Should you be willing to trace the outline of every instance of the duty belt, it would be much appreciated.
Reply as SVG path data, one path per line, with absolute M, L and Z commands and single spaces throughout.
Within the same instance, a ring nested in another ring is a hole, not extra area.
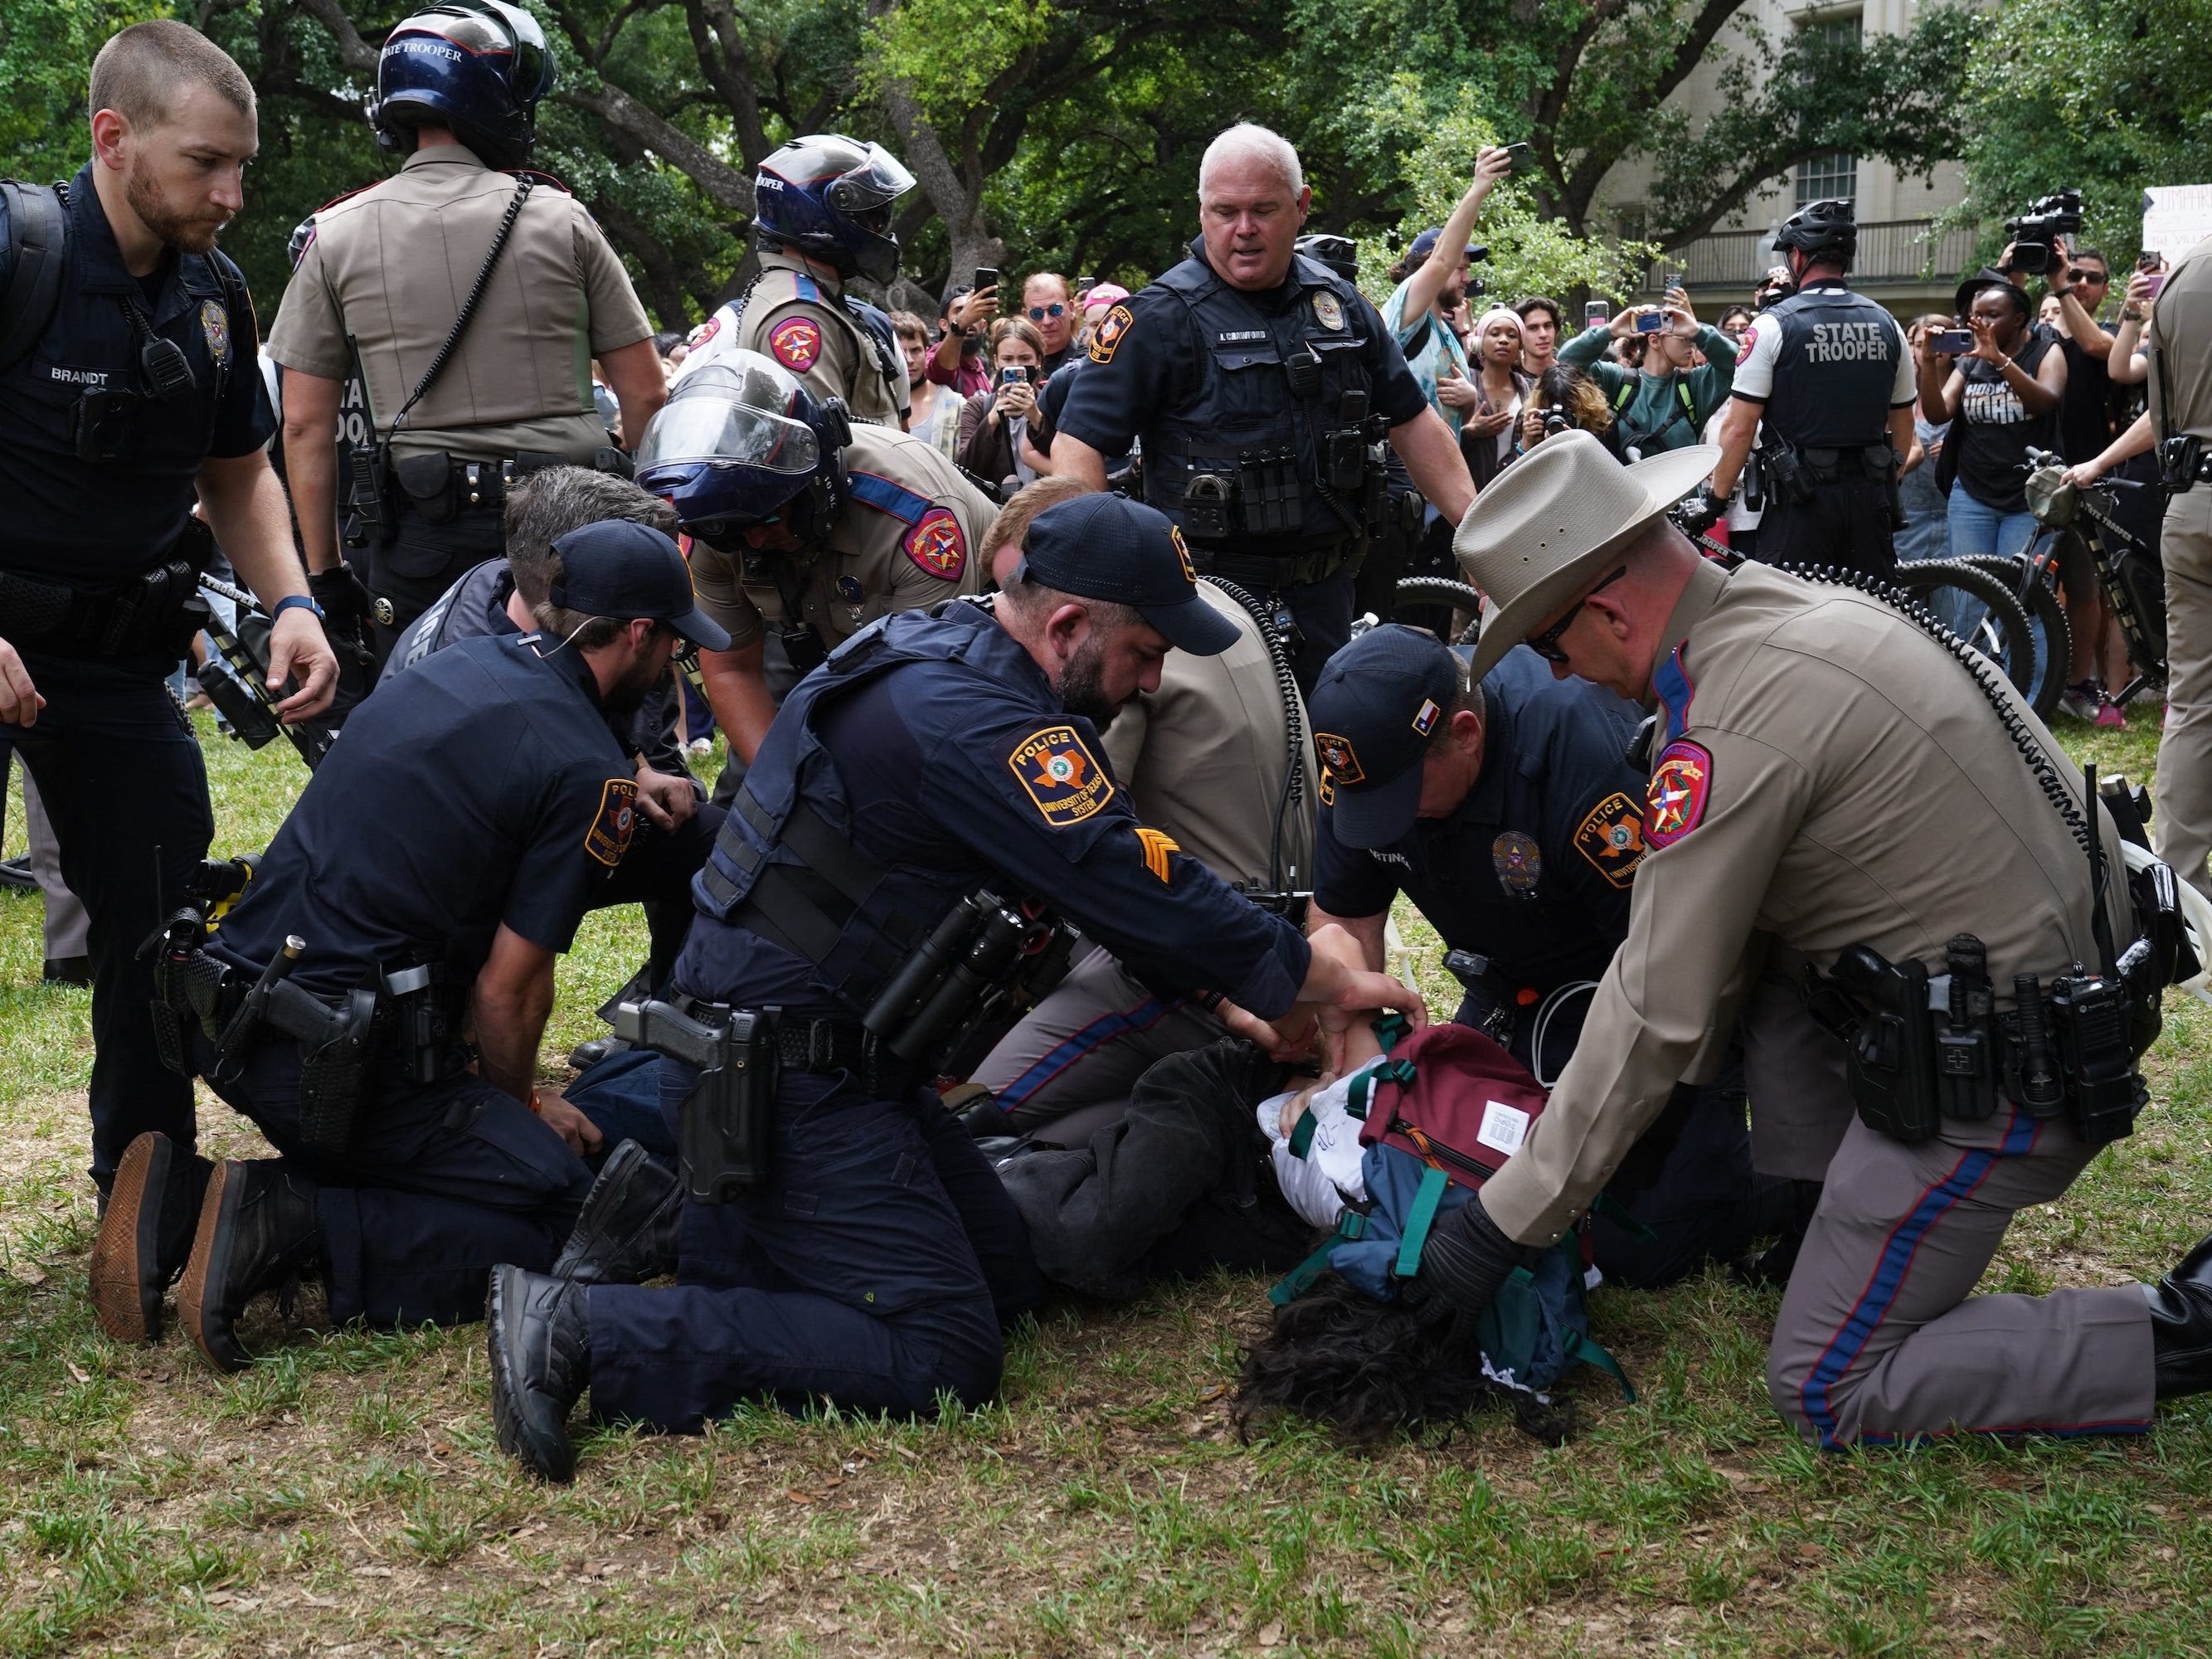
M 2164 441 L 2157 449 L 2161 483 L 2169 495 L 2185 494 L 2199 483 L 2212 482 L 2212 447 L 2207 447 L 2208 441 L 2195 434 L 2183 434 Z
M 1201 574 L 1218 575 L 1261 596 L 1288 587 L 1307 586 L 1324 580 L 1355 561 L 1364 544 L 1357 538 L 1346 537 L 1329 541 L 1308 550 L 1278 556 L 1217 550 L 1202 545 L 1192 547 L 1193 561 Z
M 785 1069 L 817 1074 L 852 1073 L 860 1082 L 863 1091 L 869 1098 L 898 1098 L 911 1090 L 917 1080 L 912 1067 L 896 1057 L 858 1021 L 832 1018 L 804 1018 L 769 1009 L 762 1011 L 772 1021 L 778 1059 Z M 696 1014 L 708 1006 L 699 999 L 677 993 L 667 1000 L 686 1014 Z
M 198 591 L 198 575 L 212 562 L 213 538 L 201 521 L 191 520 L 166 562 L 110 592 L 94 592 L 0 568 L 0 636 L 18 645 L 100 656 L 131 655 L 158 650 L 180 657 L 210 615 Z

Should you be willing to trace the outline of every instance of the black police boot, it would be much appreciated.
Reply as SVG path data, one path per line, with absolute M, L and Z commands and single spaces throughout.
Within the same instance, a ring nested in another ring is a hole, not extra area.
M 150 1131 L 134 1138 L 119 1163 L 103 1212 L 90 1262 L 90 1291 L 97 1322 L 103 1332 L 113 1340 L 135 1343 L 154 1341 L 160 1334 L 163 1292 L 185 1265 L 212 1164 L 204 1158 L 182 1153 L 167 1136 Z
M 681 1205 L 680 1183 L 635 1140 L 625 1140 L 610 1154 L 586 1198 L 579 1218 L 551 1271 L 554 1277 L 580 1284 L 634 1284 L 675 1269 Z
M 252 1359 L 235 1337 L 235 1322 L 255 1296 L 320 1276 L 321 1234 L 316 1214 L 316 1188 L 287 1173 L 275 1162 L 227 1160 L 212 1173 L 200 1212 L 198 1229 L 179 1292 L 179 1321 L 208 1359 L 221 1371 L 246 1369 Z
M 497 1443 L 527 1469 L 547 1480 L 566 1483 L 574 1476 L 575 1455 L 566 1423 L 589 1377 L 589 1324 L 585 1286 L 504 1264 L 492 1269 L 486 1336 Z
M 2206 1237 L 2158 1282 L 2143 1286 L 2152 1320 L 2156 1399 L 2166 1400 L 2212 1391 L 2212 1237 Z

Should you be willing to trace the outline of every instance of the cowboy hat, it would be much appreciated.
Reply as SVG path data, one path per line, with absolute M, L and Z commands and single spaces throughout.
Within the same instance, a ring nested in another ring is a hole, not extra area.
M 1488 601 L 1472 662 L 1471 674 L 1478 682 L 1513 647 L 1557 619 L 1573 599 L 1607 574 L 1604 566 L 1711 472 L 1723 453 L 1717 446 L 1693 446 L 1659 453 L 1624 467 L 1589 432 L 1572 429 L 1547 438 L 1504 471 L 1480 494 L 1454 536 L 1454 551 L 1468 580 L 1483 592 Z

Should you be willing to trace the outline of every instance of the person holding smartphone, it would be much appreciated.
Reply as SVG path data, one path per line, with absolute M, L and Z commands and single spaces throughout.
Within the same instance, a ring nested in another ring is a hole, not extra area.
M 1043 458 L 1030 443 L 1030 428 L 1039 414 L 1035 381 L 1044 352 L 1041 331 L 1022 317 L 1001 319 L 992 331 L 992 359 L 995 377 L 992 386 L 969 398 L 960 417 L 959 463 L 972 474 L 997 486 L 1010 477 L 1026 483 L 1050 467 L 1048 459 L 1042 470 L 1036 463 Z
M 1559 349 L 1559 362 L 1583 370 L 1596 383 L 1614 410 L 1618 441 L 1627 460 L 1697 444 L 1709 419 L 1727 403 L 1733 384 L 1737 349 L 1720 331 L 1698 323 L 1684 289 L 1678 284 L 1666 289 L 1662 304 L 1626 307 L 1607 323 L 1589 327 Z M 1632 369 L 1607 358 L 1607 349 L 1613 341 L 1639 341 L 1644 348 L 1641 366 Z M 1689 356 L 1693 347 L 1707 359 L 1703 367 L 1692 368 Z
M 925 376 L 934 385 L 951 388 L 963 400 L 991 385 L 992 374 L 985 350 L 990 325 L 997 319 L 997 271 L 978 267 L 974 286 L 956 289 L 944 303 L 937 343 L 925 366 Z

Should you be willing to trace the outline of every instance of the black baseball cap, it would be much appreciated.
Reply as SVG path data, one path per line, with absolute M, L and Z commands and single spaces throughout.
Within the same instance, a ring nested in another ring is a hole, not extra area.
M 1359 848 L 1384 848 L 1402 838 L 1416 822 L 1423 775 L 1422 757 L 1439 722 L 1449 719 L 1461 682 L 1450 650 L 1431 633 L 1403 625 L 1387 624 L 1372 628 L 1334 654 L 1325 665 L 1307 704 L 1315 741 L 1333 796 L 1330 825 L 1339 842 Z
M 1090 492 L 1052 506 L 1033 519 L 1023 539 L 1023 556 L 1012 575 L 1073 595 L 1128 605 L 1176 648 L 1200 656 L 1218 655 L 1238 639 L 1238 629 L 1229 617 L 1209 606 L 1198 592 L 1196 570 L 1179 529 L 1159 510 L 1117 495 Z
M 698 609 L 689 569 L 677 543 L 658 529 L 628 520 L 611 520 L 584 526 L 555 539 L 551 545 L 562 559 L 562 578 L 551 585 L 547 597 L 554 605 L 587 615 L 623 619 L 649 618 L 665 622 L 687 640 L 706 650 L 726 651 L 732 642 L 726 630 Z

